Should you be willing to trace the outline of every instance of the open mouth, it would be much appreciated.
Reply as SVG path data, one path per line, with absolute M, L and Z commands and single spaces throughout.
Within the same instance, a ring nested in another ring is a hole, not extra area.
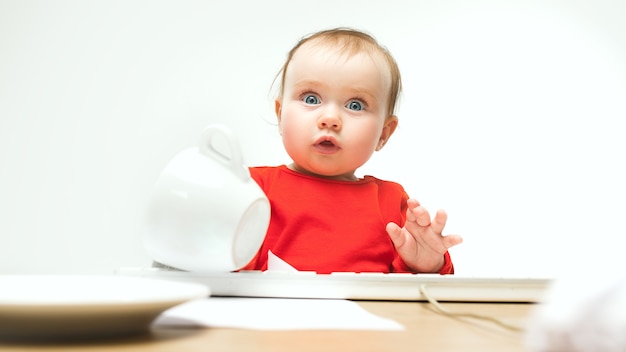
M 325 154 L 333 153 L 339 150 L 340 148 L 338 144 L 334 138 L 325 136 L 317 140 L 318 141 L 314 144 L 314 148 L 318 151 Z

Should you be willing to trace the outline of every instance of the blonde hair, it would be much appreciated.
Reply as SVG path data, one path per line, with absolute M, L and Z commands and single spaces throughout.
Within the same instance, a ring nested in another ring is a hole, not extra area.
M 362 52 L 366 53 L 374 58 L 382 58 L 384 63 L 388 66 L 391 82 L 391 86 L 389 94 L 388 116 L 394 115 L 401 90 L 401 78 L 399 69 L 395 60 L 387 49 L 378 43 L 374 37 L 362 31 L 341 27 L 317 32 L 304 37 L 288 52 L 287 59 L 278 73 L 276 78 L 280 77 L 279 97 L 282 97 L 284 88 L 285 74 L 290 63 L 294 55 L 299 48 L 306 43 L 313 42 L 335 46 L 344 54 L 351 55 Z

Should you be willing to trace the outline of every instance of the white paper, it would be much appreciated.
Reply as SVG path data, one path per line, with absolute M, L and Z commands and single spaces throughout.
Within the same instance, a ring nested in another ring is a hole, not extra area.
M 278 271 L 293 272 L 297 272 L 298 270 L 296 269 L 288 263 L 281 258 L 277 256 L 270 250 L 268 252 L 268 265 L 267 270 L 270 271 Z
M 234 328 L 264 330 L 404 330 L 404 326 L 392 320 L 375 315 L 360 307 L 356 302 L 345 300 L 323 299 L 289 299 L 267 298 L 240 298 L 211 297 L 203 299 L 190 301 L 169 309 L 160 315 L 152 325 L 156 327 L 199 327 Z

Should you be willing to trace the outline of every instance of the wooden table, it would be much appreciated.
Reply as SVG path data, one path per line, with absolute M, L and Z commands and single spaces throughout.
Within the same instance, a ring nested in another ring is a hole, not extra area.
M 383 351 L 402 352 L 435 351 L 439 352 L 454 351 L 508 352 L 525 351 L 523 332 L 509 330 L 487 321 L 449 317 L 438 312 L 427 302 L 359 301 L 360 305 L 372 313 L 395 320 L 407 328 L 403 331 L 264 331 L 218 328 L 180 329 L 154 329 L 145 335 L 98 341 L 45 343 L 0 341 L 0 351 L 159 351 L 170 352 L 203 351 L 269 351 L 274 352 Z M 468 312 L 493 317 L 510 324 L 523 328 L 528 317 L 536 306 L 528 303 L 441 303 L 444 307 L 453 312 Z

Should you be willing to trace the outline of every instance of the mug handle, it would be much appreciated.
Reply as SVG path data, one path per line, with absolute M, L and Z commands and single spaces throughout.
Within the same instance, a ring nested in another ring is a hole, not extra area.
M 206 127 L 201 136 L 199 144 L 199 151 L 206 156 L 211 157 L 222 162 L 238 177 L 245 182 L 250 179 L 249 171 L 243 162 L 243 159 L 239 144 L 235 136 L 227 126 L 219 124 L 214 124 Z M 215 148 L 213 141 L 217 134 L 221 134 L 225 138 L 228 143 L 228 147 L 231 155 L 226 155 Z

